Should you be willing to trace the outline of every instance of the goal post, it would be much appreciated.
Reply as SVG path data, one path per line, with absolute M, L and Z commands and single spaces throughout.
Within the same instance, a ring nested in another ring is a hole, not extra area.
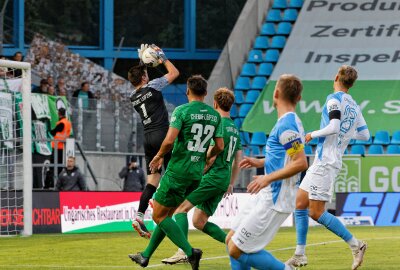
M 1 218 L 7 222 L 6 230 L 1 229 L 0 235 L 19 235 L 28 236 L 32 235 L 32 149 L 31 104 L 31 67 L 30 63 L 5 60 L 0 60 L 0 67 L 4 74 L 0 78 L 7 87 L 14 79 L 22 79 L 22 84 L 18 91 L 7 89 L 0 89 L 12 96 L 11 117 L 13 124 L 6 124 L 11 130 L 8 137 L 4 134 L 4 125 L 0 124 L 0 141 L 0 149 L 6 144 L 8 148 L 6 152 L 2 150 L 3 160 L 5 156 L 3 153 L 11 153 L 13 155 L 10 162 L 2 163 L 3 169 L 6 173 L 5 181 L 14 181 L 11 185 L 9 182 L 8 189 L 0 190 L 1 210 L 5 207 L 5 211 L 0 211 L 3 215 L 8 215 Z M 22 110 L 20 113 L 22 117 L 18 120 L 15 95 L 21 91 L 22 101 Z M 19 129 L 20 127 L 17 122 L 22 120 L 22 133 Z M 7 117 L 1 116 L 1 121 L 8 122 Z M 16 76 L 16 70 L 21 70 L 20 75 Z M 21 215 L 20 208 L 23 208 L 23 217 Z M 21 206 L 21 193 L 23 203 Z M 5 113 L 7 108 L 2 108 Z M 1 194 L 6 194 L 4 199 Z M 21 222 L 23 218 L 23 226 Z M 7 202 L 2 201 L 7 199 Z

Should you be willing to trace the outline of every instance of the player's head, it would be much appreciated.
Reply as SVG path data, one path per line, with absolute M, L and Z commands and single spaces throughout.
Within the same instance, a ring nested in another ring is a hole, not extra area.
M 135 87 L 142 86 L 140 85 L 147 84 L 149 81 L 149 76 L 148 78 L 147 67 L 144 65 L 140 64 L 130 68 L 128 72 L 128 79 L 132 84 Z
M 58 112 L 59 118 L 64 117 L 66 116 L 66 112 L 65 108 L 62 108 L 62 107 L 58 109 Z
M 299 100 L 300 102 L 303 87 L 300 79 L 294 75 L 290 74 L 284 74 L 279 77 L 279 78 L 276 84 L 274 92 L 274 106 L 276 107 L 278 102 L 280 101 L 287 102 L 293 105 L 296 105 Z
M 224 88 L 220 88 L 215 92 L 214 97 L 214 108 L 216 109 L 220 108 L 222 110 L 226 112 L 229 112 L 231 108 L 231 107 L 235 100 L 233 92 L 227 88 L 223 87 Z
M 207 81 L 200 75 L 193 75 L 187 79 L 187 94 L 188 96 L 191 95 L 198 97 L 205 97 L 207 94 Z
M 337 74 L 335 78 L 334 84 L 338 84 L 339 88 L 344 88 L 347 90 L 351 88 L 358 77 L 357 71 L 351 66 L 346 65 L 342 65 L 339 69 Z

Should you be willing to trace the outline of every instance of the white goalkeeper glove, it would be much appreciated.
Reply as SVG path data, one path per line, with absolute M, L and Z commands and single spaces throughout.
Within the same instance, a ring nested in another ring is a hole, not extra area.
M 154 49 L 156 53 L 155 57 L 159 60 L 161 60 L 162 63 L 165 63 L 167 60 L 167 58 L 165 54 L 162 49 L 157 46 L 154 44 L 150 45 L 150 47 Z
M 140 48 L 138 50 L 137 48 L 139 60 L 141 61 L 143 52 L 150 46 L 147 44 L 141 44 Z

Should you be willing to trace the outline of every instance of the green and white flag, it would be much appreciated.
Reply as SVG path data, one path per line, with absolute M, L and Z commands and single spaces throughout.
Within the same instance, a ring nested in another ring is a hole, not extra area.
M 0 126 L 1 140 L 3 141 L 3 145 L 7 147 L 8 148 L 13 148 L 13 121 L 12 123 L 13 117 L 13 110 L 12 93 L 0 92 Z
M 34 93 L 36 94 L 31 94 L 32 107 L 36 115 L 37 119 L 42 119 L 44 118 L 51 119 L 49 104 L 48 99 L 48 95 L 46 94 L 38 94 Z

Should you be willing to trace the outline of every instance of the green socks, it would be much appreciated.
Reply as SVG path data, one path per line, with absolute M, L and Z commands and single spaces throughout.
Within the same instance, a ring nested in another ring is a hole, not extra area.
M 225 239 L 227 235 L 220 227 L 215 224 L 211 222 L 207 222 L 204 227 L 203 230 L 203 232 L 209 235 L 213 238 L 222 243 L 225 244 Z
M 188 238 L 188 230 L 189 226 L 187 217 L 187 213 L 179 213 L 174 216 L 175 218 L 176 223 L 180 228 L 184 234 L 187 240 Z
M 185 235 L 177 224 L 173 221 L 171 217 L 166 217 L 162 222 L 157 225 L 164 231 L 167 236 L 171 241 L 185 252 L 189 258 L 192 254 L 192 248 L 185 236 Z
M 158 226 L 157 226 L 151 236 L 150 241 L 147 247 L 143 253 L 142 251 L 142 255 L 147 258 L 150 258 L 159 245 L 165 237 L 166 235 L 162 229 Z

